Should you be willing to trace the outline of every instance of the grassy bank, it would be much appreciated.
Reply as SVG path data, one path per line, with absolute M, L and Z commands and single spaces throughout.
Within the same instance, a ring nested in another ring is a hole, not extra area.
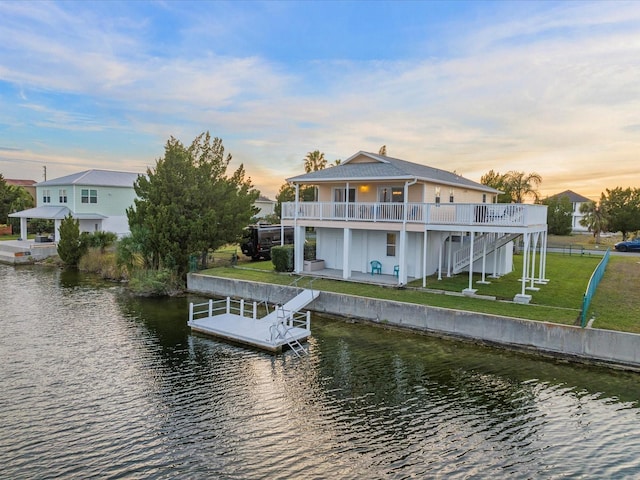
M 270 261 L 256 262 L 241 262 L 238 267 L 223 266 L 199 272 L 222 277 L 285 285 L 294 283 L 301 287 L 309 287 L 332 292 L 471 311 L 570 325 L 575 324 L 580 312 L 583 296 L 591 274 L 601 259 L 599 255 L 584 255 L 548 254 L 545 277 L 551 281 L 545 285 L 534 285 L 541 290 L 525 292 L 533 295 L 530 305 L 515 304 L 511 301 L 516 293 L 521 293 L 522 256 L 515 256 L 513 272 L 498 279 L 490 279 L 491 284 L 483 285 L 475 283 L 482 278 L 479 274 L 474 274 L 473 285 L 479 295 L 497 298 L 492 300 L 462 296 L 460 292 L 468 286 L 468 273 L 440 280 L 434 277 L 427 277 L 427 288 L 422 288 L 422 280 L 413 281 L 404 289 L 338 280 L 276 273 Z M 591 306 L 590 316 L 595 315 L 593 327 L 640 333 L 640 297 L 630 288 L 621 285 L 637 285 L 640 280 L 640 264 L 637 257 L 612 256 L 608 268 Z
M 640 282 L 640 257 L 618 255 L 611 258 L 605 274 L 594 295 L 589 313 L 595 317 L 593 326 L 599 328 L 624 331 L 636 333 L 640 333 L 640 295 L 636 290 Z

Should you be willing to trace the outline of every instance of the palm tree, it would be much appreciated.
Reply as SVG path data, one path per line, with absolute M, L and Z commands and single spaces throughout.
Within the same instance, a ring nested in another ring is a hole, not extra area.
M 599 243 L 601 233 L 607 230 L 607 220 L 606 215 L 600 205 L 595 202 L 591 202 L 587 203 L 583 203 L 580 207 L 580 212 L 584 215 L 579 222 L 582 226 L 587 227 L 590 232 L 592 232 L 596 243 Z
M 539 201 L 539 194 L 537 187 L 542 183 L 542 177 L 538 174 L 534 172 L 527 174 L 524 172 L 510 171 L 505 176 L 504 181 L 506 193 L 510 193 L 511 201 L 515 203 L 524 203 L 525 198 L 531 195 L 536 203 Z
M 308 152 L 304 160 L 304 164 L 305 172 L 308 173 L 321 170 L 327 167 L 327 160 L 325 159 L 324 154 L 318 150 L 312 152 Z

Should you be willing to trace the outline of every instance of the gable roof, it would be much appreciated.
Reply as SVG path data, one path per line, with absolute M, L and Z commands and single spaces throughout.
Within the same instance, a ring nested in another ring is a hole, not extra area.
M 71 185 L 101 186 L 114 187 L 128 187 L 132 188 L 139 174 L 135 173 L 104 170 L 93 169 L 84 171 L 58 178 L 37 183 L 37 187 L 48 186 Z
M 592 200 L 588 198 L 574 192 L 570 190 L 566 190 L 564 191 L 553 195 L 548 198 L 555 198 L 568 197 L 572 203 L 585 203 L 592 202 Z
M 499 193 L 498 190 L 467 179 L 455 173 L 391 157 L 360 151 L 338 165 L 286 179 L 292 183 L 320 183 L 354 181 L 374 181 L 389 180 L 404 181 L 421 180 L 446 185 L 466 187 L 492 193 Z M 351 163 L 354 159 L 362 156 L 368 157 L 371 162 L 358 162 Z

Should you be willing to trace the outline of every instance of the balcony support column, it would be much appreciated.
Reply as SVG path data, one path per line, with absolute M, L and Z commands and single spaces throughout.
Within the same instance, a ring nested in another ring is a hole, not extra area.
M 428 232 L 426 229 L 423 233 L 423 250 L 422 273 L 423 280 L 422 284 L 423 288 L 426 287 L 427 263 L 427 236 Z
M 542 238 L 541 242 L 542 244 L 540 254 L 539 278 L 536 283 L 543 284 L 547 284 L 549 280 L 546 277 L 546 265 L 547 243 L 547 231 L 545 230 L 542 234 Z
M 526 233 L 523 235 L 524 239 L 523 262 L 523 269 L 521 281 L 521 293 L 514 296 L 514 302 L 519 303 L 528 304 L 532 297 L 525 293 L 526 284 L 526 280 L 528 276 L 528 272 L 529 262 L 528 263 L 530 244 L 530 233 Z
M 477 290 L 473 288 L 473 279 L 472 281 L 473 273 L 473 266 L 474 248 L 474 244 L 475 236 L 474 232 L 470 232 L 470 242 L 469 265 L 469 279 L 468 288 L 464 289 L 463 292 L 466 295 L 471 295 L 475 294 Z
M 304 258 L 305 231 L 305 226 L 294 226 L 294 267 L 295 273 L 299 274 L 303 272 Z
M 447 278 L 451 278 L 452 268 L 452 232 L 449 232 L 448 241 L 448 248 L 447 257 L 448 255 L 447 264 Z
M 407 234 L 406 230 L 403 225 L 402 231 L 400 229 L 399 244 L 400 249 L 399 254 L 399 267 L 398 284 L 407 284 L 407 262 L 406 258 L 407 242 Z
M 537 291 L 540 289 L 534 286 L 535 273 L 536 263 L 536 248 L 538 244 L 539 236 L 539 232 L 535 232 L 533 235 L 533 242 L 531 250 L 530 275 L 529 273 L 530 281 L 530 285 L 527 290 L 533 291 Z
M 343 228 L 343 269 L 342 276 L 345 280 L 351 278 L 351 269 L 350 258 L 352 239 L 352 230 L 349 228 Z

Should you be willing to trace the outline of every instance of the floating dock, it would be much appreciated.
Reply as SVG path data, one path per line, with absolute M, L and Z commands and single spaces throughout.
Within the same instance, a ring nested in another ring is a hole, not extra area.
M 307 350 L 301 345 L 311 335 L 310 324 L 310 312 L 300 311 L 319 296 L 319 292 L 315 290 L 304 289 L 291 300 L 283 305 L 276 305 L 272 311 L 262 318 L 257 318 L 257 302 L 252 303 L 228 298 L 221 300 L 210 300 L 206 303 L 190 304 L 188 325 L 194 331 L 230 341 L 254 347 L 275 353 L 282 352 L 283 348 L 291 348 L 299 357 Z

